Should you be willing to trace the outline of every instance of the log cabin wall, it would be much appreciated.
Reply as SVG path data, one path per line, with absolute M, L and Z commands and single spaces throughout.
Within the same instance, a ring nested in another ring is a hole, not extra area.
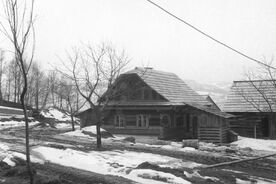
M 271 114 L 269 118 L 270 132 L 270 138 L 275 139 L 276 139 L 276 113 L 272 114 Z
M 94 112 L 90 109 L 87 110 L 78 115 L 80 119 L 80 124 L 81 128 L 85 127 L 86 126 L 96 125 L 96 118 L 95 113 L 92 113 Z
M 171 123 L 171 112 L 169 111 L 162 111 L 162 112 L 155 110 L 114 110 L 109 116 L 105 118 L 103 128 L 104 128 L 112 133 L 118 134 L 151 135 L 159 135 L 160 133 L 161 123 L 160 125 L 162 115 L 166 115 L 168 116 L 170 121 L 169 123 Z M 122 124 L 117 124 L 118 120 L 115 118 L 121 118 Z
M 229 120 L 230 128 L 241 136 L 256 138 L 276 138 L 276 113 L 236 113 L 234 114 L 238 117 Z
M 225 118 L 221 118 L 221 117 L 205 113 L 207 114 L 201 114 L 199 119 L 198 136 L 199 140 L 206 142 L 219 143 L 223 143 L 228 142 L 227 134 L 229 129 L 227 120 Z
M 227 120 L 218 116 L 193 110 L 178 111 L 172 110 L 122 110 L 118 109 L 105 112 L 104 124 L 101 126 L 112 133 L 119 134 L 154 135 L 158 136 L 162 139 L 171 140 L 196 139 L 207 142 L 211 142 L 218 143 L 227 142 L 227 135 L 229 128 Z M 86 122 L 86 126 L 91 125 L 95 122 L 92 111 L 88 111 L 83 114 L 81 119 L 82 125 Z M 139 127 L 137 124 L 137 116 L 144 116 L 143 119 L 149 119 L 144 121 L 146 125 L 144 124 Z M 168 124 L 163 124 L 161 120 L 165 115 L 168 119 Z M 121 125 L 117 124 L 115 118 L 119 118 L 117 122 L 121 121 L 123 123 Z

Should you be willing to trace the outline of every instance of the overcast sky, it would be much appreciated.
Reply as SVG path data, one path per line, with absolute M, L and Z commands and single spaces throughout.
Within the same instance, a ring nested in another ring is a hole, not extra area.
M 64 51 L 81 42 L 88 42 L 95 44 L 105 41 L 111 42 L 119 49 L 124 48 L 131 60 L 130 67 L 145 65 L 151 66 L 156 69 L 175 73 L 184 79 L 193 79 L 197 81 L 229 81 L 242 79 L 243 71 L 250 66 L 254 66 L 253 62 L 219 45 L 166 14 L 144 0 L 38 0 L 35 5 L 35 10 L 38 17 L 36 24 L 36 60 L 40 61 L 44 68 L 49 68 L 49 62 L 52 66 L 58 61 L 57 56 L 63 56 Z M 201 0 L 153 0 L 183 19 L 203 30 L 207 33 L 241 51 L 257 59 L 269 58 L 276 53 L 276 0 Z

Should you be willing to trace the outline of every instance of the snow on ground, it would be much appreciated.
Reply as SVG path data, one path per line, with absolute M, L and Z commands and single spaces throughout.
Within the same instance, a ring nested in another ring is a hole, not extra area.
M 97 133 L 96 128 L 96 126 L 94 125 L 92 126 L 90 126 L 82 128 L 83 131 L 92 132 L 90 133 L 96 134 Z M 107 131 L 101 128 L 100 129 L 101 132 L 105 132 Z
M 83 130 L 76 130 L 74 131 L 67 132 L 65 133 L 60 134 L 63 135 L 77 137 L 84 137 L 89 138 L 90 136 L 86 134 L 83 134 Z
M 0 130 L 3 129 L 7 128 L 16 127 L 25 126 L 25 122 L 23 121 L 15 121 L 11 120 L 11 121 L 0 122 Z M 29 122 L 29 126 L 31 126 L 35 125 L 39 123 L 38 121 L 32 121 L 34 122 Z
M 219 179 L 215 177 L 203 176 L 199 174 L 197 170 L 196 170 L 192 173 L 191 174 L 186 171 L 184 171 L 184 175 L 188 178 L 193 178 L 194 177 L 201 178 L 205 180 L 210 180 L 215 182 L 220 180 Z
M 96 131 L 96 126 L 94 125 L 86 127 L 85 127 L 81 129 L 76 129 L 78 130 L 67 132 L 60 135 L 63 135 L 77 137 L 93 138 L 96 137 L 97 132 Z M 100 130 L 102 134 L 105 134 L 108 136 L 108 137 L 112 137 L 113 135 L 109 133 L 104 129 L 101 128 Z M 110 136 L 107 135 L 108 134 L 110 134 Z M 102 136 L 105 137 L 104 135 Z
M 8 145 L 0 143 L 0 160 L 1 160 L 11 166 L 15 166 L 16 165 L 14 157 L 20 158 L 24 160 L 26 159 L 26 158 L 25 154 L 24 154 L 17 152 L 12 151 L 8 150 L 10 149 Z M 31 157 L 30 157 L 32 162 L 37 163 L 44 164 L 44 161 L 36 157 L 31 155 Z
M 133 170 L 129 175 L 130 178 L 136 178 L 136 180 L 134 180 L 139 182 L 140 179 L 138 178 L 142 178 L 144 179 L 140 182 L 143 182 L 145 178 L 146 179 L 150 179 L 147 182 L 152 184 L 155 183 L 152 179 L 156 179 L 161 180 L 156 182 L 156 183 L 160 183 L 169 184 L 167 183 L 176 184 L 189 184 L 190 182 L 179 177 L 177 177 L 169 173 L 166 173 L 149 169 L 135 169 L 137 170 Z
M 161 167 L 180 168 L 194 167 L 197 164 L 193 162 L 185 162 L 180 159 L 178 159 L 171 157 L 148 153 L 127 151 L 104 151 L 100 152 L 96 151 L 84 152 L 70 149 L 62 150 L 53 148 L 45 147 L 40 146 L 32 150 L 45 158 L 44 159 L 53 163 L 85 170 L 102 174 L 108 174 L 122 176 L 129 179 L 143 183 L 164 183 L 164 182 L 157 181 L 151 179 L 156 178 L 162 178 L 162 181 L 168 181 L 166 183 L 188 183 L 187 181 L 173 175 L 156 171 L 152 171 L 148 173 L 144 173 L 144 171 L 139 169 L 135 169 L 138 165 L 144 162 L 148 162 L 152 164 L 155 164 Z M 152 182 L 148 182 L 150 178 Z
M 0 113 L 0 119 L 7 119 L 16 118 L 20 119 L 24 118 L 24 115 L 9 114 L 5 113 Z
M 20 108 L 16 108 L 3 106 L 0 106 L 0 109 L 6 109 L 15 110 L 23 112 L 24 111 Z
M 253 184 L 251 183 L 258 184 L 272 184 L 276 182 L 275 180 L 270 180 L 262 178 L 255 177 L 251 177 L 253 178 L 250 178 L 250 180 L 244 180 L 237 178 L 236 179 L 236 184 Z
M 58 129 L 71 129 L 72 128 L 72 124 L 70 123 L 59 123 L 61 122 L 57 123 L 56 122 L 55 127 Z M 80 128 L 80 126 L 79 125 L 75 123 L 74 127 L 75 127 L 76 130 Z
M 256 139 L 252 138 L 242 137 L 239 136 L 238 141 L 233 142 L 230 144 L 235 145 L 236 145 L 241 148 L 245 148 L 248 147 L 257 150 L 273 151 L 276 152 L 276 140 L 272 140 Z
M 59 121 L 71 121 L 71 119 L 69 115 L 55 108 L 48 108 L 50 109 L 41 111 L 41 113 L 44 117 L 49 118 L 53 118 Z
M 174 151 L 185 151 L 183 152 L 190 151 L 196 151 L 196 149 L 192 147 L 184 147 L 183 149 L 182 144 L 180 144 L 178 145 L 172 142 L 170 145 L 164 145 L 159 148 L 166 149 Z

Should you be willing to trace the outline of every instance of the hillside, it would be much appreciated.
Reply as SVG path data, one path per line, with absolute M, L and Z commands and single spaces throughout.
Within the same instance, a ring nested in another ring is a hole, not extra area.
M 223 107 L 222 106 L 226 99 L 232 83 L 230 82 L 218 82 L 202 83 L 192 80 L 185 80 L 186 83 L 199 94 L 202 95 L 207 95 L 211 96 L 211 97 L 219 107 Z

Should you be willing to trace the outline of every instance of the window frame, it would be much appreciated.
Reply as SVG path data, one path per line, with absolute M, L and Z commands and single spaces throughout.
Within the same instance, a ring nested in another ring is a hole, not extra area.
M 118 128 L 124 128 L 126 126 L 125 121 L 125 116 L 124 115 L 116 114 L 114 117 L 114 126 Z
M 137 114 L 136 117 L 136 127 L 141 128 L 148 128 L 149 126 L 149 122 L 150 116 L 146 114 Z

